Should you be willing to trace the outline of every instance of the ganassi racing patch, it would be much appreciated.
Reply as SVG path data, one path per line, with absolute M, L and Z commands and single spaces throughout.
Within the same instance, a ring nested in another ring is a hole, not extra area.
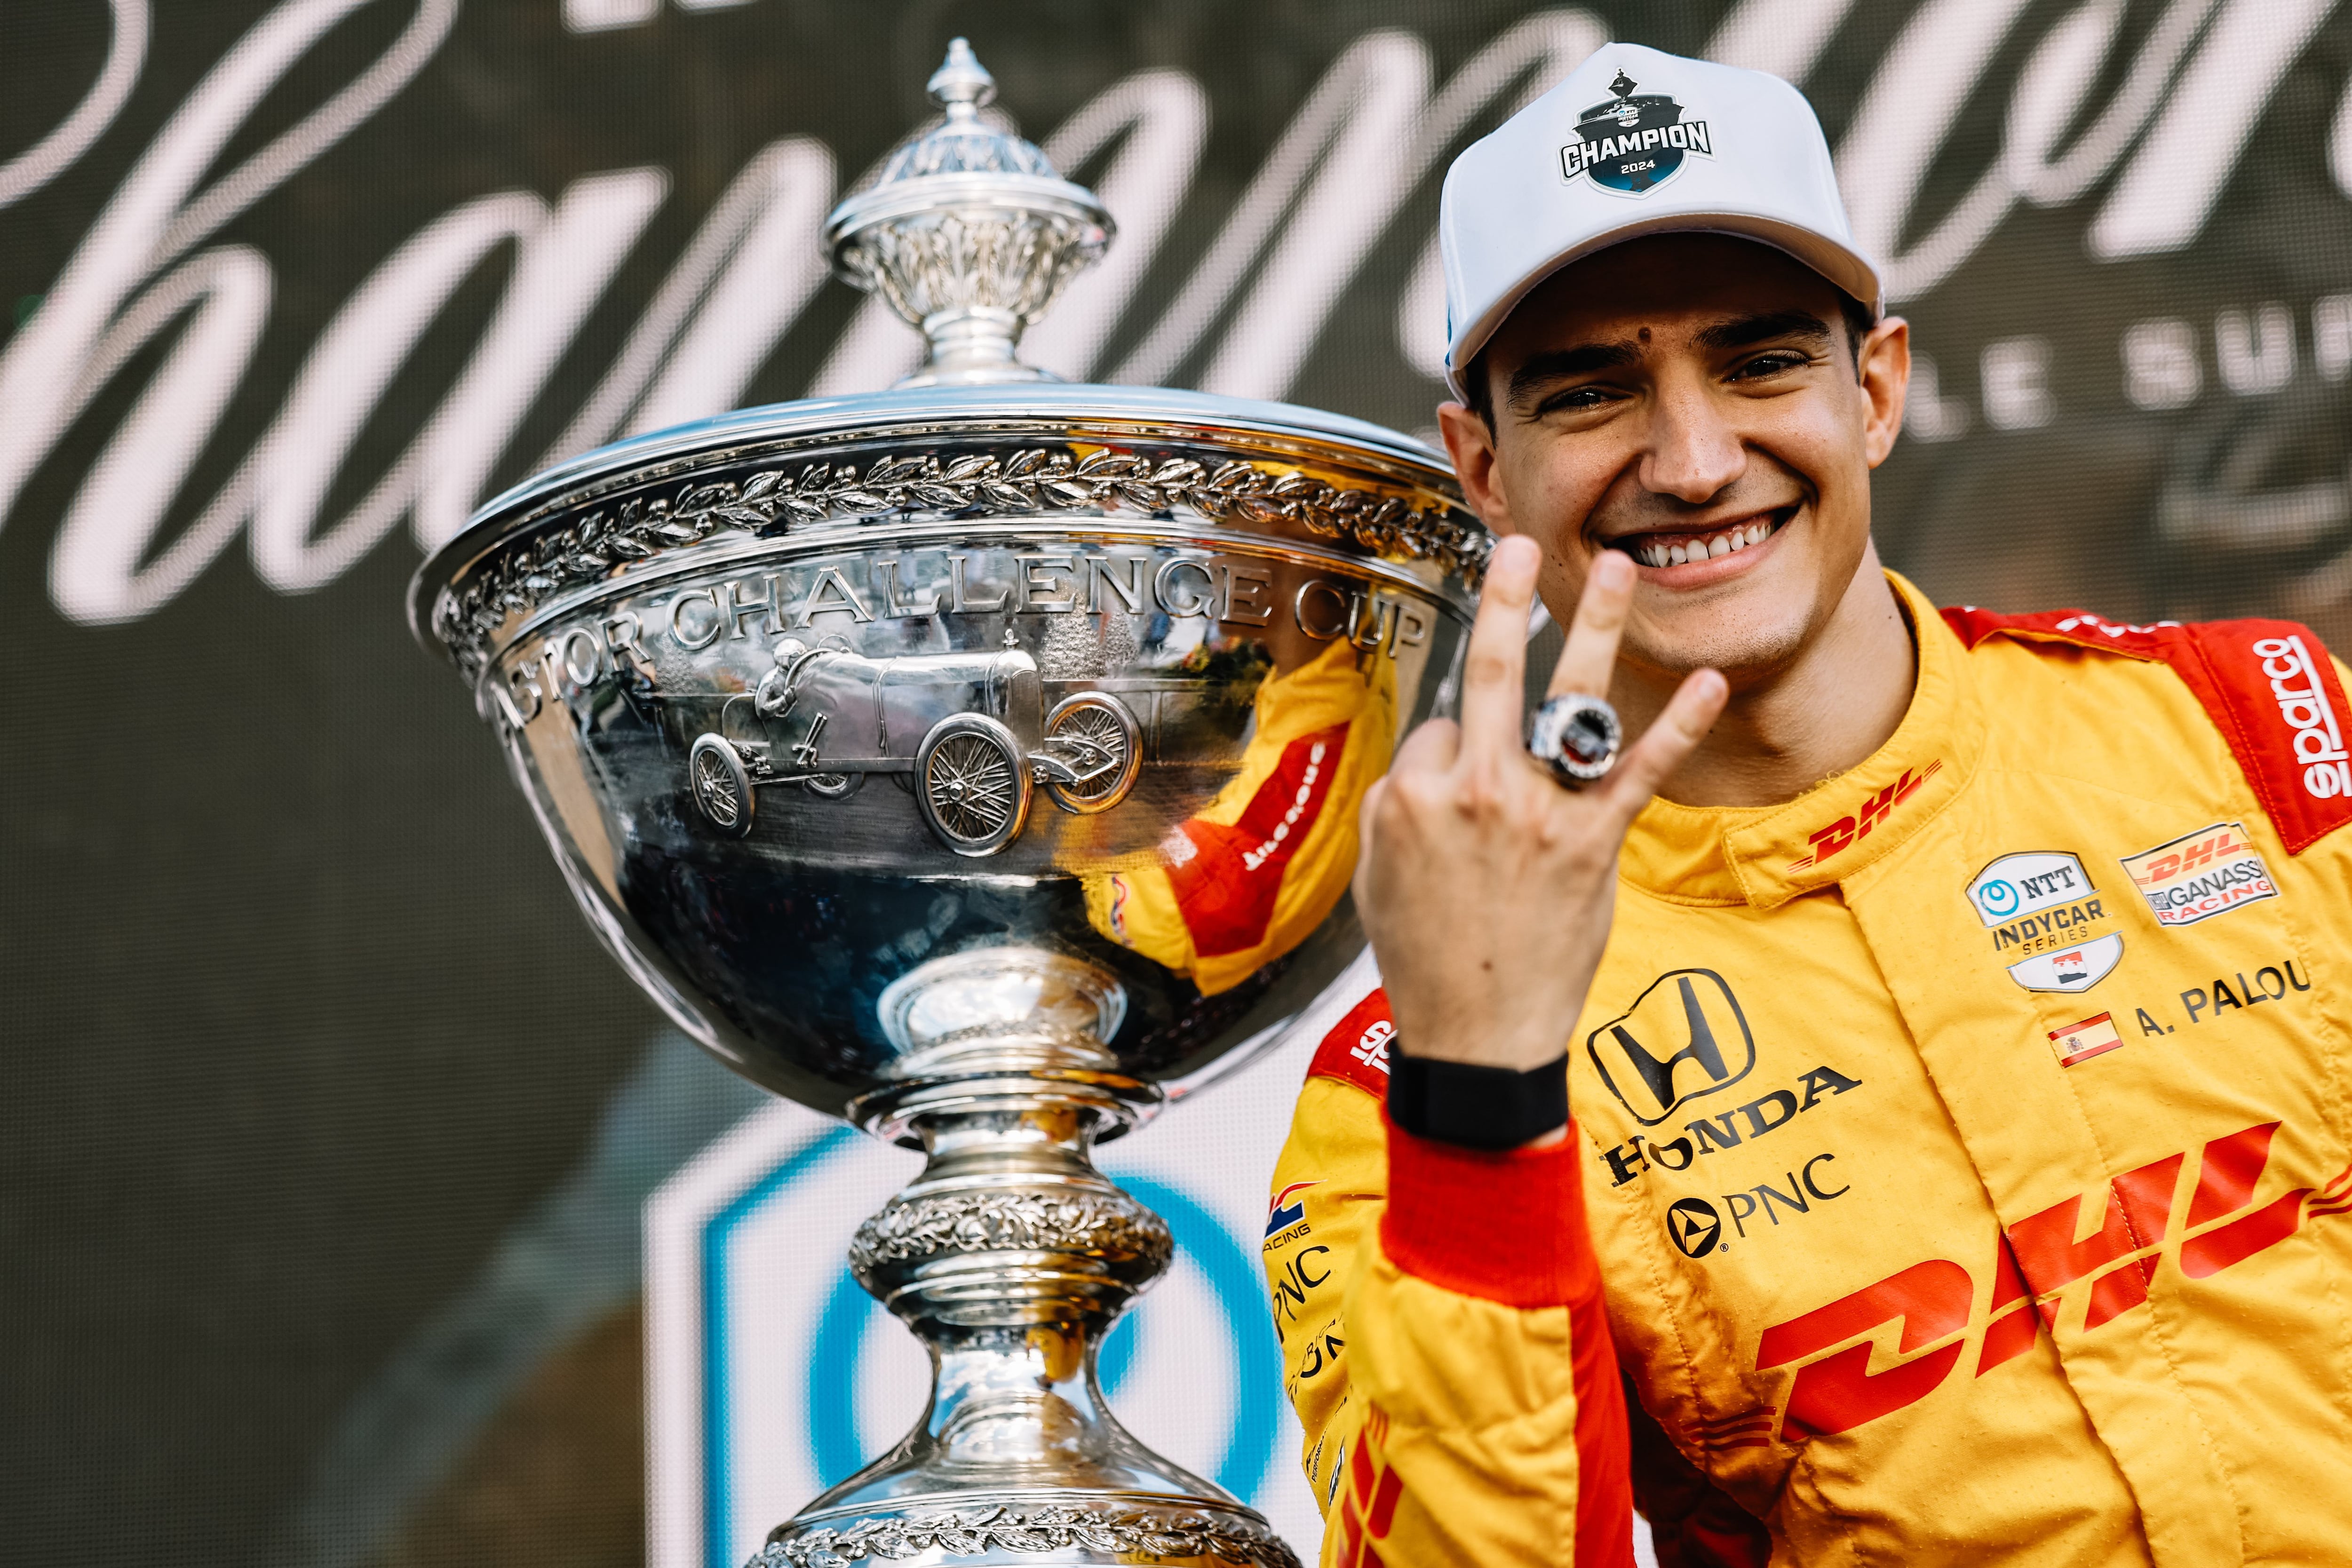
M 2189 925 L 2252 902 L 2277 896 L 2278 890 L 2258 851 L 2249 842 L 2242 824 L 2224 821 L 2122 859 L 2122 865 L 2162 926 L 2169 928 Z

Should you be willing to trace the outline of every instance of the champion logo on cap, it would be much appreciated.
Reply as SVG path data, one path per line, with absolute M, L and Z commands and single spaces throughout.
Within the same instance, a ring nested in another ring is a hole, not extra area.
M 1839 192 L 1831 152 L 1811 106 L 1795 88 L 1772 76 L 1625 43 L 1604 43 L 1561 80 L 1457 156 L 1446 174 L 1440 206 L 1439 238 L 1445 284 L 1448 383 L 1457 397 L 1466 396 L 1464 371 L 1514 309 L 1554 272 L 1617 242 L 1682 231 L 1745 237 L 1782 250 L 1875 312 L 1883 292 L 1874 264 L 1855 244 Z
M 1614 98 L 1584 110 L 1575 128 L 1579 140 L 1562 146 L 1559 153 L 1563 179 L 1589 177 L 1594 187 L 1624 195 L 1641 197 L 1678 173 L 1690 154 L 1713 157 L 1711 133 L 1705 120 L 1685 121 L 1683 108 L 1672 96 L 1636 93 L 1637 84 L 1621 68 L 1609 87 Z

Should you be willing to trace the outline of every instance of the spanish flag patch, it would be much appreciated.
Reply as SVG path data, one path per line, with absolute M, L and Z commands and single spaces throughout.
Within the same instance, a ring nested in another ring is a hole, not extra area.
M 2119 1047 L 2124 1042 L 2107 1012 L 2093 1016 L 2048 1034 L 2061 1066 L 2069 1067 Z

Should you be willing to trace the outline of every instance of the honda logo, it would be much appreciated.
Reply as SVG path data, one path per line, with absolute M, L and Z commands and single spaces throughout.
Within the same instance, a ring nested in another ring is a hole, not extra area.
M 1624 1014 L 1594 1030 L 1587 1038 L 1588 1052 L 1602 1081 L 1640 1123 L 1648 1127 L 1663 1121 L 1683 1103 L 1738 1083 L 1755 1066 L 1755 1046 L 1743 1012 L 1727 984 L 1714 971 L 1685 968 L 1660 976 Z

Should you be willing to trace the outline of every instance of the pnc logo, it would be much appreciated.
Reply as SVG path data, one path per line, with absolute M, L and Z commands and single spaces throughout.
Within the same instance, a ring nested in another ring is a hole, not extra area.
M 1329 1280 L 1333 1272 L 1328 1266 L 1315 1267 L 1309 1261 L 1319 1257 L 1328 1257 L 1331 1249 L 1320 1244 L 1305 1247 L 1286 1260 L 1274 1279 L 1270 1295 L 1272 1314 L 1281 1325 L 1292 1323 L 1312 1292 Z
M 1670 1240 L 1686 1257 L 1694 1258 L 1703 1258 L 1715 1249 L 1719 1241 L 1722 1226 L 1720 1215 L 1712 1204 L 1698 1198 L 1683 1198 L 1673 1203 L 1668 1209 L 1667 1225 Z
M 1898 778 L 1867 796 L 1854 816 L 1845 816 L 1807 837 L 1814 850 L 1792 861 L 1788 868 L 1791 873 L 1825 862 L 1865 837 L 1898 805 L 1941 769 L 1940 758 L 1919 770 L 1906 768 Z
M 1744 1239 L 1750 1236 L 1747 1222 L 1760 1215 L 1777 1229 L 1782 1223 L 1782 1215 L 1810 1215 L 1815 1203 L 1833 1201 L 1852 1190 L 1852 1183 L 1830 1188 L 1822 1184 L 1835 1177 L 1819 1175 L 1819 1168 L 1835 1162 L 1834 1152 L 1823 1152 L 1785 1173 L 1786 1190 L 1768 1181 L 1740 1192 L 1720 1194 L 1721 1211 L 1710 1201 L 1695 1197 L 1679 1199 L 1669 1205 L 1665 1221 L 1670 1240 L 1685 1257 L 1697 1259 L 1715 1250 L 1720 1241 L 1723 1218 L 1727 1213 L 1738 1237 Z
M 1714 971 L 1696 968 L 1671 971 L 1656 979 L 1622 1016 L 1601 1026 L 1587 1037 L 1588 1054 L 1604 1084 L 1642 1126 L 1656 1126 L 1685 1102 L 1726 1089 L 1744 1079 L 1755 1065 L 1755 1045 L 1745 1015 L 1727 984 Z
M 1958 1262 L 1938 1258 L 1919 1262 L 1853 1293 L 1763 1331 L 1756 1355 L 1759 1373 L 1792 1365 L 1778 1431 L 1784 1444 L 1844 1432 L 1914 1404 L 1939 1387 L 1974 1348 L 1974 1375 L 1980 1377 L 2028 1352 L 2043 1328 L 2055 1332 L 2064 1313 L 2070 1332 L 2094 1333 L 2147 1300 L 2150 1282 L 2165 1260 L 2186 1280 L 2209 1279 L 2287 1239 L 2311 1219 L 2352 1212 L 2352 1166 L 2320 1188 L 2295 1187 L 2257 1205 L 2255 1196 L 2279 1122 L 2255 1125 L 2204 1143 L 2190 1177 L 2187 1151 L 2116 1175 L 2100 1190 L 2074 1195 L 2014 1223 L 1994 1239 L 1989 1305 L 1978 1314 L 1976 1276 Z M 2104 1205 L 2098 1228 L 2080 1240 L 2085 1200 Z M 2063 1293 L 2086 1279 L 2077 1314 Z M 1876 1342 L 1899 1323 L 1895 1356 Z

